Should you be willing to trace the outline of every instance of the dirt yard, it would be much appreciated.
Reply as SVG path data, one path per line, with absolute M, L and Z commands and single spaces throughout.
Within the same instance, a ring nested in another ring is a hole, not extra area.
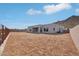
M 67 56 L 65 55 L 69 56 L 74 55 L 79 55 L 79 54 L 70 36 L 70 34 L 66 33 L 68 34 L 60 34 L 56 35 L 50 34 L 52 35 L 46 34 L 35 34 L 31 33 L 19 32 L 13 32 L 9 33 L 11 34 L 8 40 L 7 41 L 6 45 L 2 54 L 3 55 L 7 56 L 5 55 L 9 56 L 7 55 L 12 56 L 25 56 L 25 55 L 29 56 L 27 55 L 32 56 L 62 56 L 60 55 L 64 56 L 62 55 Z

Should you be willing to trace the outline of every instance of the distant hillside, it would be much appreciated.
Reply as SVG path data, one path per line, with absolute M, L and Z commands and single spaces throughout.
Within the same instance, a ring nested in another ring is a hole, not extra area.
M 26 29 L 10 29 L 11 32 L 26 32 Z
M 66 19 L 66 20 L 55 22 L 55 24 L 59 24 L 65 26 L 67 28 L 72 28 L 77 25 L 79 24 L 79 16 L 72 16 Z

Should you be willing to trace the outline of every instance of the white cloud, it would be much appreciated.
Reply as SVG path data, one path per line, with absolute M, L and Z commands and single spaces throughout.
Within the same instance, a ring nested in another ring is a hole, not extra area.
M 79 9 L 76 9 L 75 12 L 78 16 L 79 14 Z
M 72 7 L 71 4 L 65 3 L 60 4 L 54 5 L 54 4 L 42 6 L 44 7 L 40 10 L 30 9 L 26 12 L 30 15 L 34 15 L 43 14 L 50 14 L 58 12 L 64 10 L 70 9 Z
M 46 14 L 50 14 L 63 10 L 70 9 L 71 7 L 71 5 L 69 4 L 56 4 L 58 5 L 51 4 L 53 5 L 48 5 L 44 6 L 44 8 L 43 9 Z
M 29 9 L 27 12 L 27 14 L 32 15 L 38 15 L 42 13 L 42 11 L 33 9 Z

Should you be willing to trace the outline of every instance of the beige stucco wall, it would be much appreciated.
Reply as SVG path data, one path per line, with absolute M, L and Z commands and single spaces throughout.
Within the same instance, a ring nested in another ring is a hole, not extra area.
M 71 29 L 70 28 L 70 33 L 73 41 L 75 45 L 78 49 L 79 51 L 79 25 L 77 25 L 77 26 Z

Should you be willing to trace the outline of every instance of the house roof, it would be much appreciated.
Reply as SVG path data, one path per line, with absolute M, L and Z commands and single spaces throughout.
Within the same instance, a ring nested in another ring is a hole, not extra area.
M 63 26 L 61 25 L 52 23 L 50 24 L 42 24 L 30 26 L 28 28 L 34 27 L 38 27 L 50 25 L 54 25 Z

